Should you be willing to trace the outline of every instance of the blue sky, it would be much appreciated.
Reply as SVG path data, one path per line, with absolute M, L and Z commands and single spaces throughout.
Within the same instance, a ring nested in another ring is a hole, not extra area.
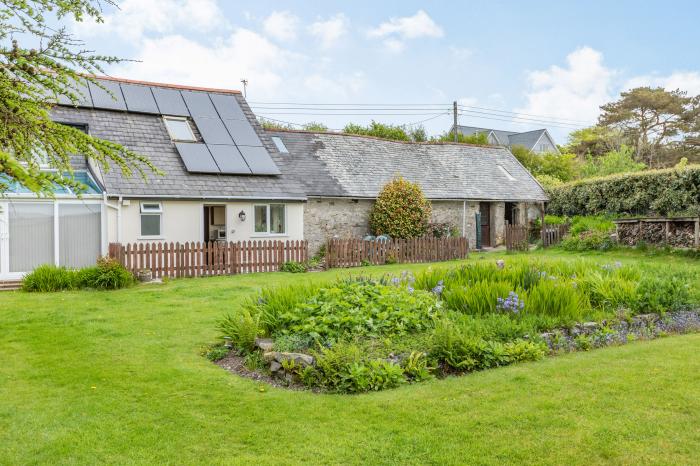
M 351 121 L 363 123 L 371 119 L 402 124 L 433 118 L 423 123 L 430 133 L 438 133 L 450 127 L 449 107 L 455 99 L 463 105 L 462 124 L 518 130 L 548 127 L 561 144 L 571 129 L 596 121 L 598 106 L 616 97 L 621 90 L 640 85 L 661 85 L 700 94 L 699 30 L 695 23 L 700 14 L 700 5 L 691 1 L 639 2 L 504 1 L 472 2 L 361 1 L 349 2 L 318 1 L 250 2 L 208 0 L 120 0 L 121 10 L 105 10 L 106 24 L 71 24 L 75 33 L 97 51 L 139 61 L 112 66 L 107 72 L 118 77 L 240 89 L 243 76 L 249 81 L 248 98 L 257 113 L 289 122 L 320 121 L 336 129 Z M 263 104 L 286 102 L 313 104 L 346 104 L 347 111 L 324 111 Z M 356 110 L 359 104 L 426 104 L 407 110 Z M 327 113 L 353 113 L 357 115 L 331 115 Z

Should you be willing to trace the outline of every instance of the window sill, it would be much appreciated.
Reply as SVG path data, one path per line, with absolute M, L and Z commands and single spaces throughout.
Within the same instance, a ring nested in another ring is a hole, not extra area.
M 257 233 L 250 236 L 252 238 L 286 238 L 290 236 L 287 234 L 273 234 Z
M 138 235 L 137 240 L 142 241 L 148 241 L 161 240 L 165 240 L 165 237 L 161 236 L 139 236 Z

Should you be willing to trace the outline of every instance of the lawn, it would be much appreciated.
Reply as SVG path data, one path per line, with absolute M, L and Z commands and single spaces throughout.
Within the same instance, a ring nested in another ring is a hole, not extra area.
M 275 283 L 304 282 L 316 275 L 279 273 L 203 279 L 188 279 L 112 292 L 69 292 L 53 294 L 4 293 L 0 295 L 0 392 L 0 464 L 48 463 L 183 464 L 199 463 L 312 464 L 493 464 L 514 463 L 569 464 L 624 463 L 690 464 L 696 462 L 700 444 L 700 359 L 700 334 L 677 336 L 553 358 L 365 395 L 320 395 L 272 388 L 229 374 L 198 355 L 202 346 L 217 339 L 216 322 L 226 311 L 262 287 Z M 654 261 L 678 269 L 700 269 L 700 264 L 689 259 L 615 252 L 601 257 L 605 261 Z M 395 265 L 357 270 L 381 273 L 427 267 Z M 543 257 L 575 258 L 564 253 L 546 252 Z M 331 271 L 323 275 L 344 275 L 347 271 Z

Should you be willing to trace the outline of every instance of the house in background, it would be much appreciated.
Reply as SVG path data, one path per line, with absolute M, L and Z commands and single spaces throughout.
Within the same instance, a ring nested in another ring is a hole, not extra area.
M 52 111 L 54 121 L 80 128 L 94 136 L 117 143 L 144 155 L 163 172 L 163 176 L 149 175 L 147 181 L 137 175 L 125 178 L 117 167 L 105 173 L 79 156 L 74 161 L 75 176 L 89 187 L 81 198 L 69 190 L 57 189 L 55 199 L 39 198 L 22 187 L 14 185 L 0 200 L 0 279 L 16 279 L 39 265 L 47 263 L 74 268 L 94 264 L 97 257 L 107 253 L 109 243 L 212 241 L 234 241 L 256 239 L 303 240 L 303 206 L 306 196 L 296 177 L 286 173 L 286 160 L 263 131 L 239 92 L 100 78 L 100 82 L 109 92 L 91 83 L 84 83 L 84 97 L 77 107 L 62 99 Z
M 476 245 L 477 229 L 481 232 L 482 246 L 494 246 L 503 243 L 505 232 L 505 223 L 526 224 L 530 207 L 540 207 L 548 198 L 540 185 L 506 148 L 449 143 L 415 143 L 385 140 L 372 137 L 344 134 L 297 131 L 267 131 L 290 161 L 288 166 L 292 171 L 304 175 L 298 178 L 308 199 L 304 209 L 304 234 L 309 243 L 310 252 L 314 254 L 329 238 L 352 238 L 363 237 L 369 233 L 369 215 L 375 200 L 385 184 L 398 175 L 419 184 L 432 205 L 432 222 L 450 224 L 469 240 L 470 248 Z M 479 226 L 476 219 L 476 212 L 481 212 Z
M 476 134 L 486 134 L 490 144 L 511 148 L 515 146 L 522 146 L 535 153 L 552 153 L 559 154 L 560 152 L 556 144 L 547 129 L 541 129 L 524 132 L 515 132 L 502 130 L 459 125 L 457 128 L 458 133 L 468 136 Z

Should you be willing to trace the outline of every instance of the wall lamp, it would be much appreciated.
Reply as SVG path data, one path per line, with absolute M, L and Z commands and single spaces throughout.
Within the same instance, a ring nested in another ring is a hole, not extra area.
M 246 218 L 246 214 L 243 210 L 239 212 L 238 216 L 241 221 L 244 222 Z

